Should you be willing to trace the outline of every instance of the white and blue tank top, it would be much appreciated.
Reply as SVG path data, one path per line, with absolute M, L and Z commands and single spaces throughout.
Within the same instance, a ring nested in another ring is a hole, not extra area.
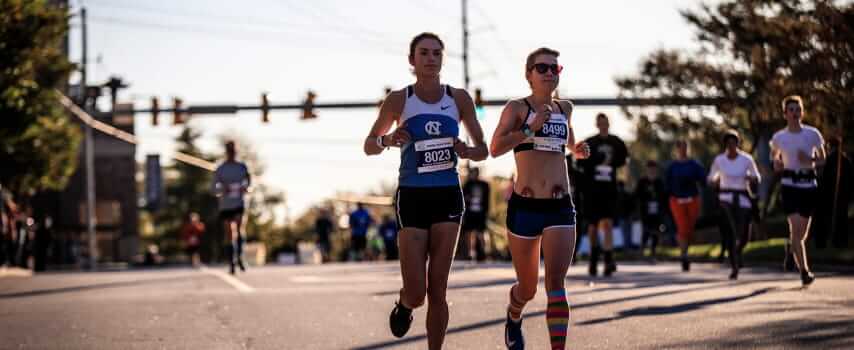
M 406 91 L 406 99 L 399 123 L 411 136 L 410 142 L 404 145 L 401 150 L 401 159 L 399 181 L 399 186 L 412 187 L 432 187 L 459 186 L 459 176 L 457 170 L 457 156 L 454 150 L 454 145 L 459 135 L 459 111 L 453 97 L 451 87 L 446 85 L 442 87 L 445 92 L 437 103 L 430 104 L 423 101 L 415 94 L 413 86 L 407 86 Z

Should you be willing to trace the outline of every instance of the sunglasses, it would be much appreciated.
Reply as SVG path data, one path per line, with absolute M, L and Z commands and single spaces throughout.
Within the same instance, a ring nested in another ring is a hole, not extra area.
M 554 75 L 560 74 L 563 68 L 561 65 L 555 64 L 537 63 L 532 66 L 528 68 L 529 71 L 534 70 L 541 74 L 545 74 L 549 69 Z

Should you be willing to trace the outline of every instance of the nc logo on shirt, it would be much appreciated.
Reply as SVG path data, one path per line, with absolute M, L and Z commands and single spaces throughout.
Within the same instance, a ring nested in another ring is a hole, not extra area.
M 434 136 L 438 136 L 442 133 L 440 131 L 441 123 L 437 121 L 432 121 L 425 123 L 425 132 L 429 135 Z

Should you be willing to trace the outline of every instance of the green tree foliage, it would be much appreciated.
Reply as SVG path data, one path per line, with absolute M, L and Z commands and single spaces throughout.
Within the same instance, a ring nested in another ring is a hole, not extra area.
M 41 0 L 0 0 L 0 164 L 0 183 L 19 194 L 30 194 L 42 190 L 63 188 L 76 168 L 80 132 L 63 111 L 55 91 L 63 86 L 73 68 L 62 51 L 61 41 L 68 29 L 66 9 L 53 7 Z
M 153 222 L 155 229 L 154 241 L 160 248 L 162 253 L 169 255 L 179 252 L 183 246 L 180 235 L 180 230 L 191 212 L 195 212 L 199 214 L 206 226 L 206 232 L 202 242 L 202 254 L 207 259 L 216 259 L 219 255 L 218 247 L 222 240 L 221 228 L 216 220 L 217 216 L 217 201 L 211 190 L 212 173 L 205 169 L 181 162 L 176 161 L 164 169 L 164 196 L 160 209 L 153 213 Z M 204 159 L 213 160 L 213 157 L 204 154 L 196 145 L 202 133 L 187 124 L 180 134 L 176 139 L 177 151 Z
M 218 200 L 212 192 L 213 172 L 181 162 L 175 162 L 165 169 L 165 196 L 163 206 L 152 215 L 155 234 L 152 239 L 166 256 L 180 252 L 183 245 L 180 235 L 180 230 L 191 212 L 197 212 L 206 224 L 206 233 L 202 241 L 202 254 L 204 259 L 214 261 L 220 259 L 224 236 L 218 217 Z M 265 166 L 260 160 L 251 143 L 238 135 L 225 135 L 220 138 L 236 141 L 239 160 L 247 164 L 253 179 L 252 191 L 247 197 L 245 232 L 249 241 L 259 241 L 265 244 L 267 252 L 271 253 L 284 244 L 283 229 L 276 225 L 275 209 L 284 202 L 284 196 L 274 191 L 262 182 Z M 206 154 L 196 145 L 203 134 L 188 123 L 176 140 L 178 146 L 177 151 L 212 161 L 223 161 L 225 152 L 216 155 Z
M 634 145 L 661 156 L 671 151 L 673 137 L 685 137 L 696 145 L 713 145 L 717 152 L 721 130 L 727 128 L 739 130 L 745 137 L 747 149 L 752 152 L 765 145 L 775 131 L 784 126 L 780 102 L 786 95 L 799 94 L 806 99 L 806 121 L 830 135 L 848 134 L 841 124 L 854 116 L 854 87 L 852 81 L 854 62 L 854 4 L 835 1 L 769 0 L 739 0 L 707 5 L 696 11 L 684 10 L 681 15 L 695 28 L 699 48 L 693 51 L 664 49 L 653 52 L 643 61 L 638 75 L 616 79 L 622 96 L 647 97 L 681 97 L 718 96 L 730 101 L 716 106 L 714 110 L 689 108 L 651 110 L 644 108 L 629 108 L 625 110 L 630 117 L 645 117 L 638 121 L 638 138 Z

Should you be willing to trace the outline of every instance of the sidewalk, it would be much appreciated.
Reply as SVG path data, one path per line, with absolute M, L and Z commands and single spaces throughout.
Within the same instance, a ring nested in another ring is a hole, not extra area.
M 31 277 L 33 274 L 32 270 L 15 267 L 8 267 L 4 266 L 0 268 L 0 278 L 9 277 Z

